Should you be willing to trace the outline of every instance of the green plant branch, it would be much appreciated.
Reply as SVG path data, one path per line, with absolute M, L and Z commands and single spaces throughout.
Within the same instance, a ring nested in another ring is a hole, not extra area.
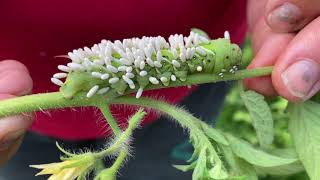
M 203 132 L 201 128 L 203 122 L 200 120 L 196 118 L 184 110 L 175 106 L 171 105 L 161 101 L 156 100 L 149 98 L 144 98 L 144 97 L 137 99 L 133 97 L 128 96 L 126 97 L 121 97 L 117 98 L 112 101 L 112 104 L 124 104 L 140 106 L 149 108 L 160 111 L 167 114 L 177 121 L 178 121 L 181 126 L 188 129 L 192 133 L 199 136 L 202 141 L 203 145 L 208 144 L 212 144 Z M 217 163 L 222 165 L 222 163 L 218 155 L 212 146 L 208 147 L 207 147 L 210 153 L 212 153 Z
M 114 91 L 110 91 L 110 92 L 102 96 L 95 96 L 87 99 L 85 93 L 79 93 L 71 99 L 64 98 L 63 94 L 61 92 L 57 92 L 37 94 L 29 95 L 0 101 L 0 117 L 3 117 L 15 115 L 23 113 L 39 111 L 44 111 L 50 109 L 56 109 L 68 107 L 93 106 L 99 107 L 99 103 L 98 105 L 97 102 L 109 103 L 116 96 Z M 223 81 L 238 80 L 248 78 L 270 75 L 272 71 L 272 67 L 265 67 L 249 70 L 240 70 L 233 74 L 225 74 L 223 78 L 217 75 L 213 74 L 198 74 L 190 75 L 186 81 L 182 82 L 178 81 L 170 83 L 170 87 L 174 87 L 199 84 L 220 82 Z M 164 88 L 168 88 L 162 85 L 150 85 L 145 90 L 157 89 Z M 131 90 L 126 94 L 131 93 L 137 91 L 135 90 Z
M 116 137 L 116 141 L 108 148 L 99 152 L 95 153 L 95 157 L 101 159 L 109 155 L 113 154 L 122 148 L 123 146 L 126 147 L 126 143 L 131 136 L 133 132 L 134 129 L 138 126 L 140 122 L 143 118 L 145 114 L 145 113 L 141 108 L 139 111 L 130 118 L 128 126 L 126 130 L 122 133 Z
M 129 153 L 125 150 L 122 150 L 119 154 L 114 163 L 110 168 L 111 169 L 115 171 L 115 172 L 119 172 L 118 171 L 122 165 L 126 158 L 128 154 Z
M 116 137 L 120 136 L 121 132 L 121 129 L 119 127 L 117 122 L 114 118 L 111 112 L 108 104 L 106 103 L 100 103 L 99 107 L 105 118 L 107 122 L 111 128 Z

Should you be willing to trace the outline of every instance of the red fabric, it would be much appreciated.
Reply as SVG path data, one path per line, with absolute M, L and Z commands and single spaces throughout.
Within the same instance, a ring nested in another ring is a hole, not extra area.
M 37 0 L 1 0 L 0 5 L 0 59 L 16 59 L 23 62 L 29 69 L 34 80 L 34 93 L 55 91 L 59 90 L 56 85 L 51 84 L 50 79 L 53 73 L 57 72 L 56 66 L 68 62 L 64 59 L 53 58 L 57 55 L 63 55 L 76 48 L 93 45 L 103 39 L 109 39 L 113 40 L 145 35 L 150 36 L 162 35 L 166 37 L 174 33 L 181 33 L 188 35 L 190 28 L 197 27 L 202 29 L 209 33 L 211 37 L 222 37 L 224 30 L 229 30 L 233 41 L 238 43 L 242 41 L 246 30 L 245 17 L 246 0 L 230 0 L 226 1 L 210 0 L 151 0 L 124 1 L 112 0 L 92 0 L 88 1 L 70 0 L 66 1 L 62 0 L 49 1 Z M 105 136 L 109 129 L 98 112 L 87 108 L 71 109 L 54 111 L 47 113 L 38 113 L 31 130 L 45 135 L 67 139 L 90 139 Z M 176 103 L 190 93 L 191 89 L 183 87 L 145 93 L 154 96 L 160 96 L 172 103 Z M 133 109 L 117 107 L 112 109 L 121 122 L 125 122 L 126 118 L 133 113 Z M 145 119 L 144 123 L 152 122 L 156 116 L 152 113 Z

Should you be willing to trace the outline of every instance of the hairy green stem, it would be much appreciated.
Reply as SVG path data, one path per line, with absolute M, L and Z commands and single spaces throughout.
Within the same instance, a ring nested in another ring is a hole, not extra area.
M 201 129 L 201 125 L 202 121 L 201 121 L 190 114 L 184 110 L 178 107 L 168 104 L 165 102 L 143 97 L 139 99 L 132 97 L 126 96 L 128 97 L 120 97 L 115 99 L 110 103 L 115 104 L 124 104 L 133 105 L 151 108 L 152 109 L 160 111 L 167 114 L 179 122 L 179 123 L 182 127 L 186 128 L 195 134 L 199 135 L 206 145 L 207 144 L 211 144 L 210 142 L 203 133 Z M 214 155 L 216 162 L 222 164 L 222 163 L 218 155 L 215 150 L 211 147 L 207 147 L 212 154 Z
M 102 96 L 95 96 L 90 98 L 86 98 L 85 93 L 79 93 L 71 99 L 64 98 L 62 93 L 58 92 L 38 94 L 29 95 L 0 101 L 0 117 L 3 117 L 15 115 L 23 113 L 38 111 L 44 111 L 50 109 L 56 109 L 68 107 L 93 106 L 100 106 L 96 103 L 108 103 L 114 99 L 113 93 L 112 91 Z M 246 78 L 263 76 L 270 75 L 272 71 L 272 67 L 266 67 L 249 70 L 241 70 L 233 74 L 225 74 L 223 78 L 217 75 L 211 74 L 198 74 L 190 75 L 186 81 L 182 82 L 179 81 L 170 83 L 170 87 L 174 87 L 190 85 L 219 82 L 222 81 L 238 80 Z M 150 85 L 146 90 L 154 89 L 167 88 L 161 85 Z M 127 92 L 130 93 L 135 92 L 133 91 L 135 90 Z
M 118 172 L 118 171 L 123 163 L 123 160 L 124 162 L 128 154 L 128 152 L 126 150 L 122 150 L 119 154 L 113 165 L 109 168 L 112 169 L 116 172 Z
M 100 159 L 112 154 L 113 154 L 123 147 L 124 146 L 132 134 L 134 129 L 139 125 L 139 123 L 143 118 L 145 114 L 145 112 L 141 109 L 130 118 L 129 123 L 127 129 L 122 133 L 118 133 L 121 134 L 116 137 L 116 141 L 108 148 L 99 152 L 95 153 L 95 156 Z
M 99 107 L 105 118 L 111 128 L 113 132 L 117 137 L 120 136 L 121 132 L 121 130 L 118 125 L 117 121 L 113 118 L 113 116 L 110 111 L 109 104 L 105 103 L 101 103 L 99 106 Z

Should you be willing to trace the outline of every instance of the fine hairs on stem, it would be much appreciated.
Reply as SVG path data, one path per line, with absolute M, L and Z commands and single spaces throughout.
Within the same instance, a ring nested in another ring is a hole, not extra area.
M 116 96 L 114 96 L 114 91 L 110 90 L 109 92 L 103 95 L 96 95 L 90 98 L 86 98 L 85 93 L 79 93 L 71 99 L 66 99 L 61 92 L 45 93 L 36 94 L 18 97 L 4 100 L 0 101 L 0 117 L 3 117 L 15 115 L 27 112 L 43 111 L 51 109 L 56 109 L 70 107 L 78 107 L 95 106 L 99 107 L 101 103 L 110 103 Z M 185 82 L 172 82 L 169 87 L 175 87 L 208 83 L 212 83 L 224 81 L 238 80 L 255 77 L 271 75 L 272 71 L 272 67 L 265 67 L 249 70 L 238 70 L 235 74 L 225 75 L 223 79 L 220 76 L 212 74 L 198 74 L 190 75 Z M 160 85 L 152 85 L 147 88 L 150 89 L 157 89 L 164 88 Z M 128 93 L 129 94 L 135 91 L 133 90 L 129 90 Z

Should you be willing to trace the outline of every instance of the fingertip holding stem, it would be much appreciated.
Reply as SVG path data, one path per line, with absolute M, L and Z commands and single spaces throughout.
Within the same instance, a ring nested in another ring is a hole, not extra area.
M 296 62 L 288 67 L 285 71 L 281 73 L 281 78 L 285 86 L 291 95 L 297 98 L 301 101 L 303 101 L 307 100 L 316 94 L 320 89 L 320 64 L 310 59 L 303 59 L 301 60 Z
M 6 150 L 12 146 L 12 145 L 17 143 L 19 139 L 21 139 L 32 122 L 32 116 L 30 115 L 18 115 L 14 116 L 7 117 L 0 119 L 0 152 Z
M 285 2 L 270 12 L 267 16 L 267 21 L 269 25 L 273 30 L 281 32 L 292 32 L 297 31 L 303 19 L 303 14 L 300 8 L 294 4 L 289 2 Z

